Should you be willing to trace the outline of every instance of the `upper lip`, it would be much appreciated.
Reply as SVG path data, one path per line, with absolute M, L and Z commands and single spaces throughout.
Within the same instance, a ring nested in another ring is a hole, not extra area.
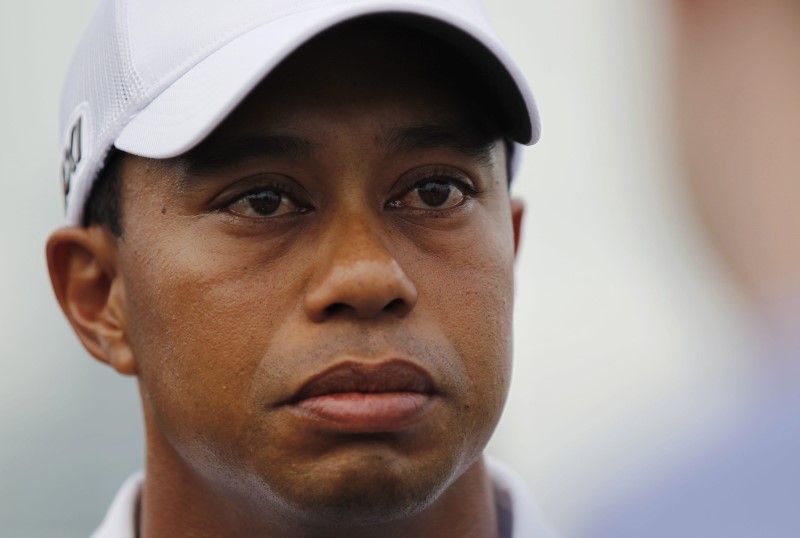
M 435 392 L 435 385 L 429 373 L 421 367 L 402 359 L 394 359 L 383 362 L 371 363 L 347 361 L 332 366 L 306 380 L 290 400 L 290 403 L 306 399 L 330 394 L 354 392 L 366 393 L 409 392 L 431 394 Z

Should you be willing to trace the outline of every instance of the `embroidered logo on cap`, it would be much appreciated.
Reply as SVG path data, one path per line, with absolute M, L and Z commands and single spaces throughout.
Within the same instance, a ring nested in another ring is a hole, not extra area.
M 88 108 L 85 102 L 73 112 L 61 142 L 61 185 L 64 190 L 64 202 L 72 189 L 74 181 L 86 164 L 87 157 L 89 157 L 89 119 Z
M 65 197 L 69 193 L 72 177 L 75 174 L 82 159 L 83 149 L 83 139 L 82 135 L 83 125 L 83 115 L 77 117 L 75 122 L 70 129 L 66 144 L 63 150 L 62 159 L 62 176 L 63 188 Z

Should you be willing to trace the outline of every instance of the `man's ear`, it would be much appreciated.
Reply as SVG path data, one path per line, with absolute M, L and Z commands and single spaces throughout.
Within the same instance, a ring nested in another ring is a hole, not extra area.
M 521 235 L 521 229 L 524 211 L 524 204 L 521 199 L 515 198 L 510 200 L 511 208 L 512 222 L 514 237 L 514 251 L 515 257 L 517 256 Z
M 57 298 L 63 311 L 85 348 L 97 359 L 111 366 L 121 374 L 133 375 L 137 373 L 136 361 L 127 336 L 125 295 L 124 284 L 118 270 L 117 239 L 104 227 L 94 226 L 89 228 L 77 227 L 68 227 L 57 230 L 48 239 L 46 251 L 50 277 Z

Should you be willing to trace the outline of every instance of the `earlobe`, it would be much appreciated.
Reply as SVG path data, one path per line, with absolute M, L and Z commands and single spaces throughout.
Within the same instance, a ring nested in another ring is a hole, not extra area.
M 63 311 L 85 348 L 97 359 L 110 365 L 121 374 L 136 375 L 136 361 L 127 336 L 124 284 L 117 270 L 117 240 L 107 229 L 100 227 L 67 227 L 55 231 L 48 240 L 46 252 L 50 276 L 55 294 Z
M 519 198 L 515 198 L 510 201 L 511 207 L 512 222 L 514 237 L 514 251 L 515 257 L 517 256 L 521 237 L 521 230 L 524 211 L 524 203 Z

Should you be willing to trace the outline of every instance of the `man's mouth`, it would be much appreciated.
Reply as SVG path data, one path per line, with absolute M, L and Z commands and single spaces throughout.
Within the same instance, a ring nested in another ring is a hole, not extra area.
M 335 365 L 311 377 L 287 403 L 303 417 L 318 423 L 323 428 L 346 432 L 361 433 L 395 431 L 410 427 L 421 420 L 437 391 L 431 376 L 422 368 L 404 360 L 395 359 L 384 362 L 372 363 L 349 361 Z

